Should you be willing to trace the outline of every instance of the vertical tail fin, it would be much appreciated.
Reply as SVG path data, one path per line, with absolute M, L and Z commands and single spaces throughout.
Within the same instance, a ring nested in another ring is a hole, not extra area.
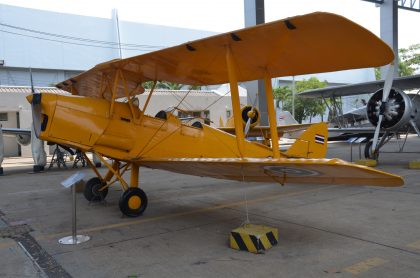
M 311 125 L 306 131 L 305 130 L 302 134 L 288 150 L 284 153 L 286 156 L 300 158 L 325 158 L 327 150 L 328 134 L 328 128 L 326 123 L 319 123 Z
M 224 127 L 224 123 L 222 117 L 223 116 L 220 116 L 219 121 L 219 127 Z

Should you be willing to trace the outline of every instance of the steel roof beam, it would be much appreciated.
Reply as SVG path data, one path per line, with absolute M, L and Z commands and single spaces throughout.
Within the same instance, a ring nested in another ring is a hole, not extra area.
M 419 12 L 420 12 L 420 0 L 393 0 L 398 2 L 398 8 L 412 11 Z M 369 2 L 381 5 L 384 4 L 384 0 L 361 0 L 364 1 Z

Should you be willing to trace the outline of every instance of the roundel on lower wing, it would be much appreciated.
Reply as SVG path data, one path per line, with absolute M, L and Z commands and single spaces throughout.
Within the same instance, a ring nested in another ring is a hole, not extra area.
M 312 177 L 321 175 L 321 173 L 317 171 L 313 170 L 299 168 L 286 166 L 266 166 L 265 165 L 264 170 L 268 171 L 273 175 L 283 176 L 285 175 L 291 177 Z

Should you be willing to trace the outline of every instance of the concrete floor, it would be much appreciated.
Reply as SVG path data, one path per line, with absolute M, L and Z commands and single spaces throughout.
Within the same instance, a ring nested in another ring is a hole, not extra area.
M 105 204 L 89 204 L 81 194 L 77 194 L 78 221 L 79 233 L 91 236 L 92 240 L 77 246 L 65 246 L 58 244 L 58 239 L 71 233 L 71 192 L 60 185 L 61 181 L 78 170 L 52 170 L 42 174 L 28 174 L 32 166 L 26 162 L 20 168 L 14 159 L 5 160 L 5 176 L 0 177 L 0 238 L 0 277 L 228 277 L 420 277 L 420 170 L 407 169 L 408 161 L 417 158 L 419 154 L 383 154 L 379 168 L 404 176 L 406 184 L 402 188 L 296 185 L 244 183 L 186 176 L 157 170 L 141 169 L 141 186 L 148 195 L 149 205 L 144 215 L 136 219 L 123 217 L 117 207 L 121 190 L 117 187 L 111 188 Z M 249 217 L 252 223 L 276 227 L 279 231 L 279 244 L 263 254 L 256 255 L 230 249 L 228 243 L 228 233 L 246 220 L 245 203 L 249 206 Z M 329 157 L 349 158 L 349 145 L 341 143 L 330 144 Z M 409 142 L 408 150 L 420 150 L 420 140 L 414 139 Z M 88 176 L 93 176 L 90 169 L 79 169 Z M 353 151 L 357 157 L 357 148 Z

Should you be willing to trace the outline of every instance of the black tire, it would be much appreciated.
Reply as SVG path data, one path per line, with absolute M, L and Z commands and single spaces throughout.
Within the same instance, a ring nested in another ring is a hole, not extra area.
M 372 149 L 373 140 L 369 140 L 366 144 L 365 146 L 364 153 L 365 158 L 368 159 L 378 160 L 378 153 L 373 153 L 371 149 Z
M 130 188 L 124 192 L 121 196 L 119 202 L 119 207 L 122 213 L 125 215 L 129 217 L 137 217 L 141 215 L 145 210 L 147 206 L 148 200 L 146 195 L 144 191 L 139 188 Z
M 88 180 L 85 185 L 84 192 L 84 196 L 88 201 L 93 202 L 104 201 L 108 193 L 108 188 L 106 188 L 101 191 L 98 190 L 107 184 L 102 182 L 101 181 L 98 177 L 95 177 Z

